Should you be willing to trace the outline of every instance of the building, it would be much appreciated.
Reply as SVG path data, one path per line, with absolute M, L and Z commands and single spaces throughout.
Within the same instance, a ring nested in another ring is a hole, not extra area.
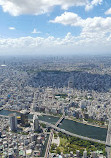
M 11 131 L 17 131 L 17 120 L 15 112 L 14 114 L 11 114 L 9 118 L 10 120 L 10 127 Z
M 28 112 L 24 111 L 21 113 L 21 122 L 22 126 L 28 126 Z
M 39 116 L 35 115 L 33 117 L 33 127 L 34 131 L 37 131 L 35 132 L 39 131 L 39 122 L 38 117 Z
M 78 150 L 76 150 L 76 154 L 77 158 L 81 157 L 80 156 L 80 151 Z
M 83 154 L 83 158 L 87 158 L 87 151 L 84 151 Z
M 92 154 L 92 158 L 97 158 L 97 152 L 95 151 L 93 152 L 92 152 L 91 156 Z

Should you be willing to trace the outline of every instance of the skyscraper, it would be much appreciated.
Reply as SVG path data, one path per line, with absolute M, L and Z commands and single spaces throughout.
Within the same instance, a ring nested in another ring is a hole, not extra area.
M 28 126 L 28 113 L 25 111 L 24 110 L 21 114 L 21 122 L 22 126 Z
M 39 122 L 38 117 L 39 116 L 35 115 L 33 117 L 33 128 L 35 132 L 36 130 L 36 133 L 39 129 Z
M 13 131 L 17 131 L 17 120 L 15 112 L 14 114 L 11 114 L 9 118 L 10 124 L 10 129 Z

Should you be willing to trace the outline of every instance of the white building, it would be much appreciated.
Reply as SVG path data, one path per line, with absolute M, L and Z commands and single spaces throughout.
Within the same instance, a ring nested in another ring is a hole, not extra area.
M 83 158 L 87 158 L 87 151 L 84 151 L 83 154 Z
M 17 118 L 15 113 L 13 114 L 11 114 L 9 118 L 10 120 L 9 119 L 10 123 L 10 128 L 12 131 L 16 131 L 17 129 Z
M 33 127 L 34 131 L 38 131 L 39 129 L 39 122 L 38 117 L 39 116 L 35 115 L 33 117 Z

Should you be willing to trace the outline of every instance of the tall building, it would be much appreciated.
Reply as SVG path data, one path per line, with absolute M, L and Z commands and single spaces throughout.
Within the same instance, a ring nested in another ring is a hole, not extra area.
M 9 118 L 10 120 L 10 129 L 13 131 L 17 131 L 17 120 L 15 112 L 14 114 L 11 114 Z
M 87 158 L 87 152 L 86 149 L 83 153 L 83 158 Z
M 33 128 L 35 132 L 36 130 L 36 133 L 39 129 L 39 122 L 38 117 L 39 116 L 35 115 L 33 117 Z
M 22 111 L 21 116 L 21 122 L 22 126 L 28 126 L 28 112 L 24 111 Z

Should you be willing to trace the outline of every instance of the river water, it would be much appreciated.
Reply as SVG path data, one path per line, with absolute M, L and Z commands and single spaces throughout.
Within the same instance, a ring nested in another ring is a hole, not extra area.
M 107 130 L 108 129 L 96 127 L 88 125 L 87 125 L 80 123 L 70 120 L 66 120 L 66 118 L 59 126 L 59 127 L 75 134 L 81 135 L 83 136 L 92 138 L 104 141 L 106 140 Z M 54 124 L 58 121 L 59 117 L 56 117 L 44 115 L 45 116 L 39 116 L 39 118 L 40 120 L 48 122 Z M 7 115 L 7 116 L 12 113 L 14 113 L 14 112 L 6 110 L 2 110 L 1 112 L 0 110 L 0 115 Z M 32 118 L 32 115 L 29 115 L 29 118 Z M 17 113 L 18 116 L 21 114 Z

